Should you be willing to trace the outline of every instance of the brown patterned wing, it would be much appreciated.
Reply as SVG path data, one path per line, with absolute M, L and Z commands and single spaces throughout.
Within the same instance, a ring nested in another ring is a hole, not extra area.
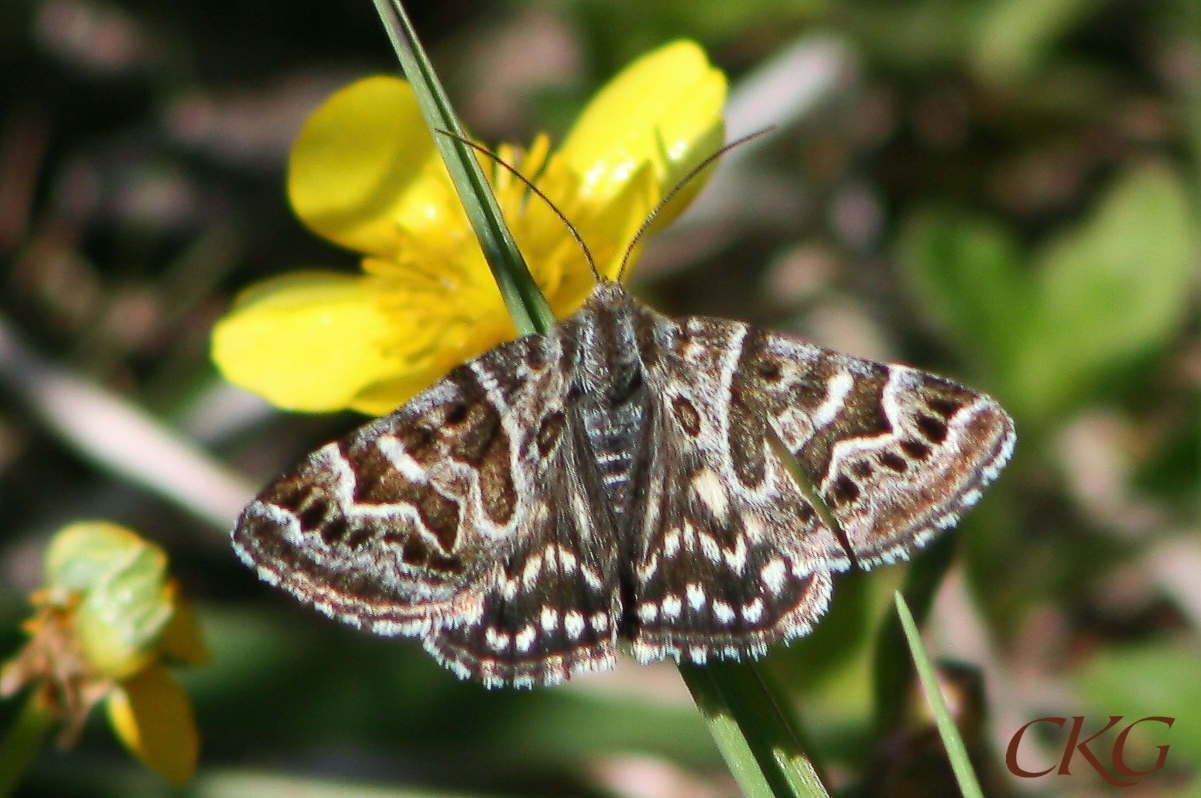
M 659 400 L 632 572 L 636 600 L 630 610 L 634 654 L 643 661 L 669 656 L 703 662 L 709 654 L 730 658 L 762 655 L 773 641 L 804 635 L 827 608 L 832 572 L 847 569 L 853 560 L 866 567 L 900 558 L 955 521 L 1005 465 L 1014 444 L 1013 422 L 993 400 L 952 382 L 910 368 L 852 358 L 735 322 L 697 317 L 673 321 L 646 310 L 642 346 L 648 383 Z M 798 481 L 774 451 L 773 436 L 793 454 L 806 479 Z M 823 515 L 837 523 L 834 530 L 821 521 Z
M 730 382 L 730 404 L 745 407 L 748 419 L 766 419 L 831 511 L 859 563 L 866 567 L 903 558 L 935 534 L 955 524 L 960 514 L 978 500 L 984 487 L 998 475 L 1012 453 L 1016 437 L 1012 420 L 993 399 L 956 383 L 907 366 L 877 363 L 824 350 L 779 334 L 748 328 Z M 760 446 L 752 438 L 748 445 L 757 452 Z
M 851 562 L 836 536 L 768 446 L 764 415 L 755 409 L 756 400 L 731 390 L 740 362 L 741 343 L 750 328 L 736 322 L 696 318 L 674 321 L 645 309 L 641 347 L 647 384 L 655 400 L 643 494 L 633 516 L 634 556 L 627 579 L 633 586 L 633 600 L 627 610 L 633 654 L 642 661 L 671 657 L 701 663 L 711 656 L 734 658 L 763 656 L 771 643 L 805 634 L 827 609 L 833 571 L 846 569 Z
M 578 441 L 564 418 L 566 386 L 557 332 L 501 345 L 459 368 L 400 409 L 315 452 L 295 470 L 272 483 L 244 511 L 234 532 L 234 549 L 267 582 L 278 585 L 335 618 L 380 634 L 416 636 L 447 668 L 490 684 L 528 686 L 560 682 L 572 672 L 611 666 L 614 659 L 619 607 L 612 529 L 593 516 L 579 461 Z M 544 422 L 530 429 L 531 417 Z

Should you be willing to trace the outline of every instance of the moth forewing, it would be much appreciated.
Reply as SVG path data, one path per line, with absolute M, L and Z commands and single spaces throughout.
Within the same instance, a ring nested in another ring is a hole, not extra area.
M 298 468 L 269 485 L 244 511 L 233 534 L 235 549 L 262 577 L 341 620 L 379 633 L 420 637 L 428 651 L 456 674 L 491 686 L 556 684 L 581 671 L 612 668 L 621 636 L 639 660 L 761 657 L 771 644 L 807 633 L 826 610 L 834 573 L 856 562 L 868 566 L 900 558 L 955 521 L 1005 465 L 1015 441 L 1012 422 L 995 400 L 917 369 L 857 359 L 737 322 L 695 317 L 673 320 L 642 306 L 617 283 L 601 281 L 578 312 L 543 334 L 500 345 L 457 369 L 398 410 L 313 453 Z

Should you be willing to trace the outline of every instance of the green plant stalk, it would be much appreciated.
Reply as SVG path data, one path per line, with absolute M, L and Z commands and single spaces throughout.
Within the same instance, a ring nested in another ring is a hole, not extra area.
M 876 739 L 883 739 L 899 729 L 904 721 L 906 700 L 915 675 L 902 627 L 897 615 L 887 614 L 877 635 L 873 666 L 874 724 Z M 919 622 L 923 622 L 928 615 L 939 587 L 954 558 L 958 536 L 944 533 L 915 558 L 907 573 L 901 591 Z
M 37 687 L 31 692 L 13 726 L 0 746 L 0 798 L 8 798 L 17 788 L 40 751 L 56 719 L 55 715 L 42 704 Z
M 719 663 L 704 669 L 682 664 L 681 671 L 710 726 L 711 732 L 748 798 L 829 798 L 811 761 L 802 751 L 795 732 L 780 709 L 788 704 L 777 694 L 773 694 L 754 666 Z M 400 0 L 373 0 L 445 162 L 520 335 L 547 332 L 555 318 L 526 268 L 473 151 L 454 136 L 465 137 L 451 106 L 409 22 Z
M 474 153 L 462 142 L 437 131 L 447 131 L 461 138 L 466 138 L 441 84 L 417 38 L 400 0 L 374 0 L 375 5 L 439 150 L 519 335 L 547 332 L 555 322 L 554 315 L 531 275 L 509 230 L 483 171 Z
M 932 663 L 925 649 L 913 617 L 900 591 L 894 591 L 894 598 L 898 616 L 915 665 L 926 700 L 935 718 L 937 726 L 962 795 L 966 798 L 983 798 L 983 794 L 966 749 L 955 722 L 945 704 Z
M 829 798 L 816 765 L 805 753 L 796 730 L 798 726 L 790 716 L 777 690 L 754 663 L 713 662 L 704 667 L 680 663 L 679 669 L 718 747 L 745 798 Z

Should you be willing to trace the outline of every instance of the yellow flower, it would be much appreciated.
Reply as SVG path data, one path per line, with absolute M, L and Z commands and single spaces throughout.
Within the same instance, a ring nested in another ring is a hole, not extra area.
M 294 273 L 249 288 L 213 330 L 213 358 L 227 379 L 284 408 L 314 412 L 350 408 L 373 414 L 387 413 L 461 363 L 517 335 L 408 84 L 377 75 L 338 91 L 308 120 L 292 151 L 288 193 L 297 215 L 316 232 L 341 245 L 364 253 L 361 275 L 314 271 Z M 638 59 L 595 96 L 556 153 L 545 136 L 538 136 L 526 151 L 502 144 L 497 156 L 535 179 L 537 185 L 580 231 L 604 276 L 616 277 L 623 254 L 649 210 L 694 166 L 721 146 L 726 79 L 692 42 L 675 42 Z M 537 283 L 559 318 L 573 313 L 595 282 L 580 250 L 556 214 L 504 169 L 485 162 L 501 209 Z M 673 218 L 701 186 L 696 180 L 662 215 Z
M 168 573 L 165 552 L 119 525 L 96 521 L 71 524 L 55 535 L 45 557 L 45 587 L 32 596 L 37 611 L 23 626 L 31 639 L 17 656 L 0 668 L 0 696 L 10 696 L 32 684 L 38 710 L 64 722 L 60 745 L 71 745 L 94 705 L 105 699 L 111 725 L 124 744 L 144 762 L 179 787 L 187 782 L 196 768 L 199 744 L 190 701 L 166 668 L 165 663 L 199 664 L 208 656 L 191 608 Z

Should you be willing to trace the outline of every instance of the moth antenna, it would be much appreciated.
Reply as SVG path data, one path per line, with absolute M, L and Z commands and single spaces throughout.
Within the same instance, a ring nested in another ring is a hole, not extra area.
M 520 181 L 547 205 L 555 215 L 560 219 L 579 246 L 586 259 L 591 272 L 598 283 L 602 281 L 600 274 L 590 250 L 578 230 L 547 196 L 513 166 L 509 164 L 486 148 L 470 140 L 443 129 L 437 129 L 436 132 L 453 139 L 485 155 L 495 163 L 504 168 Z
M 621 282 L 629 263 L 633 250 L 662 210 L 678 195 L 681 190 L 701 172 L 719 158 L 731 150 L 762 136 L 774 130 L 774 125 L 744 136 L 725 145 L 707 157 L 699 164 L 688 172 L 659 202 L 650 212 L 634 235 L 623 256 L 616 280 Z

